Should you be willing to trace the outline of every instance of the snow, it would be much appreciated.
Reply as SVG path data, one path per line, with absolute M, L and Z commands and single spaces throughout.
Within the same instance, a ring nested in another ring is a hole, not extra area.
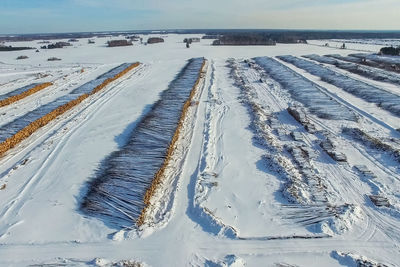
M 149 45 L 135 44 L 129 47 L 107 48 L 104 43 L 111 38 L 95 38 L 96 44 L 87 44 L 87 39 L 82 39 L 71 47 L 53 50 L 6 52 L 0 53 L 0 95 L 31 84 L 52 81 L 54 85 L 11 105 L 0 108 L 0 127 L 61 97 L 123 63 L 140 61 L 141 65 L 35 133 L 0 159 L 0 253 L 0 265 L 17 266 L 54 264 L 72 266 L 107 266 L 140 263 L 144 266 L 328 266 L 355 265 L 359 259 L 372 264 L 399 265 L 400 172 L 396 158 L 386 150 L 376 149 L 343 133 L 344 128 L 362 129 L 369 136 L 381 140 L 392 150 L 399 150 L 399 117 L 336 86 L 326 83 L 315 76 L 275 57 L 281 55 L 339 54 L 344 56 L 358 50 L 365 50 L 365 45 L 354 43 L 346 50 L 307 44 L 278 44 L 272 47 L 212 47 L 209 40 L 202 40 L 187 50 L 181 40 L 195 35 L 165 35 L 165 43 Z M 190 58 L 206 57 L 208 64 L 186 118 L 164 182 L 153 200 L 153 208 L 148 215 L 151 220 L 139 229 L 119 229 L 103 219 L 83 213 L 79 208 L 87 191 L 87 183 L 95 177 L 98 169 L 110 154 L 122 149 L 141 120 L 146 116 Z M 292 97 L 286 85 L 269 76 L 251 58 L 269 57 L 290 72 L 314 85 L 313 89 L 331 99 L 350 114 L 356 114 L 359 121 L 319 117 L 312 112 L 312 106 Z M 388 91 L 400 92 L 398 86 L 375 81 L 329 66 L 334 70 L 360 81 L 382 86 Z M 332 141 L 334 151 L 346 156 L 347 162 L 334 161 L 319 144 L 328 139 Z M 370 200 L 369 195 L 382 195 L 388 199 L 390 207 L 377 207 Z M 286 110 L 289 106 L 301 110 L 307 124 L 298 121 Z M 20 42 L 9 45 L 38 46 L 37 42 Z M 14 60 L 21 53 L 30 57 L 25 61 Z M 51 56 L 62 58 L 57 62 L 46 61 Z

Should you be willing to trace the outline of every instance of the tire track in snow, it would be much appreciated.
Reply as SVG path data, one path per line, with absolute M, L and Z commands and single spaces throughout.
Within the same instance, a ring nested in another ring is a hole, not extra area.
M 375 226 L 386 235 L 390 239 L 396 242 L 400 239 L 400 231 L 393 221 L 393 218 L 387 217 L 383 214 L 375 209 L 365 205 L 365 192 L 361 191 L 358 187 L 349 181 L 351 179 L 341 179 L 336 181 L 339 186 L 342 182 L 346 186 L 341 186 L 342 190 L 348 191 L 352 197 L 367 216 L 367 219 L 374 223 L 374 225 L 367 223 L 369 229 L 365 229 L 360 237 L 366 237 L 367 232 L 371 233 L 369 238 L 375 234 Z M 384 127 L 393 132 L 395 129 L 366 111 L 361 110 L 339 96 L 331 93 L 327 90 L 323 90 L 332 97 L 362 117 L 372 121 L 374 123 Z M 358 150 L 369 162 L 377 167 L 390 176 L 399 181 L 398 174 L 389 169 L 386 168 L 374 157 L 367 152 L 350 142 L 346 141 L 346 144 Z M 326 125 L 324 121 L 320 119 L 310 117 L 311 120 L 323 128 L 335 135 L 339 134 L 334 129 Z M 348 177 L 343 172 L 343 170 L 337 166 L 334 166 L 334 171 L 331 166 L 327 169 L 332 173 L 331 177 L 333 179 L 337 179 L 336 171 L 340 172 L 342 177 Z M 298 73 L 303 76 L 305 72 L 290 64 L 284 62 L 278 59 L 279 62 L 287 66 Z M 355 174 L 352 170 L 347 172 Z M 331 178 L 327 181 L 330 182 Z M 394 234 L 397 237 L 393 237 Z
M 214 180 L 223 169 L 225 165 L 222 149 L 223 145 L 223 138 L 222 123 L 229 108 L 222 97 L 221 90 L 216 84 L 217 79 L 216 74 L 215 62 L 211 60 L 211 74 L 210 83 L 208 89 L 206 110 L 203 135 L 204 137 L 196 177 L 194 192 L 194 197 L 189 206 L 191 210 L 190 212 L 196 215 L 191 218 L 201 225 L 204 231 L 211 233 L 215 235 L 224 236 L 232 238 L 236 236 L 236 230 L 230 226 L 224 224 L 222 220 L 218 218 L 206 207 L 206 203 L 216 180 Z
M 135 69 L 132 73 L 113 84 L 100 94 L 92 96 L 92 98 L 81 106 L 69 112 L 60 118 L 61 123 L 59 122 L 54 122 L 52 126 L 42 128 L 44 129 L 41 135 L 52 131 L 51 135 L 46 137 L 46 139 L 36 144 L 27 152 L 26 152 L 24 147 L 14 154 L 12 156 L 31 154 L 37 149 L 49 142 L 55 142 L 56 144 L 51 150 L 39 168 L 17 191 L 16 196 L 8 202 L 0 213 L 1 218 L 9 217 L 13 212 L 15 217 L 27 202 L 26 196 L 35 189 L 36 186 L 48 170 L 48 168 L 56 159 L 71 137 L 73 135 L 106 104 L 123 89 L 126 82 L 134 76 L 140 75 L 140 79 L 146 78 L 143 72 L 147 73 L 148 67 L 142 64 L 143 65 Z M 67 134 L 57 131 L 60 129 L 65 127 L 72 128 Z M 5 235 L 9 229 L 8 227 L 0 237 Z M 25 143 L 29 142 L 31 138 L 29 138 Z M 30 144 L 26 147 L 30 148 Z
M 0 108 L 2 114 L 7 114 L 7 118 L 3 119 L 0 124 L 2 126 L 12 121 L 16 118 L 20 117 L 37 108 L 59 97 L 67 94 L 75 88 L 87 81 L 87 77 L 91 75 L 98 70 L 97 66 L 86 70 L 82 76 L 80 71 L 75 70 L 67 75 L 69 76 L 74 75 L 73 77 L 69 77 L 67 81 L 65 81 L 65 76 L 59 77 L 52 81 L 54 86 L 47 88 L 27 97 L 9 105 Z
M 353 180 L 357 180 L 357 178 L 353 172 L 348 170 L 342 166 L 340 166 L 336 163 L 337 164 L 329 164 L 324 170 L 326 178 L 325 181 L 330 184 L 331 189 L 335 191 L 337 196 L 339 197 L 344 193 L 342 192 L 347 192 L 347 194 L 343 194 L 350 196 L 351 200 L 359 205 L 365 213 L 369 213 L 370 216 L 369 210 L 363 205 L 364 201 L 364 192 L 360 192 L 357 187 L 353 185 L 354 184 L 348 181 Z M 367 218 L 367 224 L 366 228 L 362 232 L 361 236 L 364 236 L 371 232 L 369 239 L 375 234 L 375 225 L 382 229 L 381 225 L 368 216 Z M 273 93 L 266 89 L 266 91 L 270 94 L 266 95 L 266 99 L 271 99 L 273 103 L 268 102 L 270 108 L 274 108 L 272 107 L 277 106 L 279 110 L 285 108 L 281 105 L 275 104 L 280 102 Z M 326 129 L 336 136 L 337 133 L 333 129 L 325 125 L 324 120 L 320 119 L 314 119 L 321 127 Z M 326 161 L 331 158 L 323 153 L 320 155 L 325 159 L 322 161 Z M 242 64 L 242 68 L 244 67 L 246 70 L 246 66 Z M 370 222 L 374 222 L 376 224 L 371 225 Z M 243 72 L 242 70 L 242 75 L 247 76 Z M 313 140 L 308 139 L 309 143 Z M 252 74 L 256 78 L 256 74 Z M 373 230 L 369 229 L 371 226 Z

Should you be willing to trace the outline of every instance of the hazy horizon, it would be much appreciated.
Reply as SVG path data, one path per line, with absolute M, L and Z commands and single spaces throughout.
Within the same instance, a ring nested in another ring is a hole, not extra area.
M 278 2 L 266 0 L 254 0 L 245 2 L 237 0 L 222 0 L 218 2 L 207 0 L 202 1 L 182 0 L 161 1 L 157 0 L 116 0 L 112 1 L 94 0 L 2 0 L 0 4 L 0 34 L 7 34 L 52 33 L 74 32 L 113 31 L 155 30 L 170 29 L 277 29 L 300 30 L 350 30 L 393 31 L 400 30 L 400 21 L 398 17 L 400 13 L 400 1 L 396 0 L 326 0 L 322 1 L 312 0 L 282 0 Z

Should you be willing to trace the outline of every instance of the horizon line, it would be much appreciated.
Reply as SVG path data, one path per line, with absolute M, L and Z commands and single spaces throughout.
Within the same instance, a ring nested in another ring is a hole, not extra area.
M 72 31 L 50 32 L 21 33 L 0 33 L 0 37 L 18 36 L 41 35 L 69 34 L 93 34 L 97 33 L 101 34 L 110 33 L 120 33 L 149 32 L 188 31 L 198 31 L 199 33 L 202 31 L 206 32 L 207 31 L 298 31 L 321 32 L 354 32 L 387 33 L 400 33 L 400 29 L 398 30 L 387 30 L 379 29 L 381 30 L 373 29 L 374 30 L 368 29 L 308 29 L 304 28 L 300 29 L 286 28 L 202 28 L 182 28 L 180 29 L 154 29 L 138 30 L 140 29 L 132 30 L 114 30 L 100 31 L 96 30 L 92 31 Z

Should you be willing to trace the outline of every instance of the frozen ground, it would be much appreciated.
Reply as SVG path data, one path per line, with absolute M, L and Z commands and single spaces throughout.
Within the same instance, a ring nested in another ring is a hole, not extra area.
M 337 54 L 345 55 L 362 50 L 378 51 L 378 44 L 369 45 L 353 43 L 345 50 L 315 45 L 298 44 L 294 45 L 279 44 L 273 47 L 213 47 L 205 39 L 187 49 L 182 42 L 186 35 L 167 35 L 165 43 L 116 48 L 105 48 L 107 38 L 95 39 L 96 44 L 88 44 L 85 38 L 72 47 L 51 50 L 0 52 L 0 95 L 31 84 L 52 81 L 54 85 L 11 105 L 0 108 L 0 127 L 69 93 L 122 63 L 140 61 L 141 65 L 35 133 L 0 159 L 0 266 L 47 265 L 74 266 L 123 264 L 126 259 L 153 266 L 359 266 L 362 262 L 368 266 L 398 266 L 400 261 L 400 118 L 377 105 L 275 57 L 281 55 L 295 56 Z M 206 57 L 206 74 L 201 80 L 186 118 L 171 162 L 167 168 L 166 181 L 153 200 L 153 209 L 149 214 L 151 222 L 141 227 L 116 228 L 105 220 L 85 214 L 80 209 L 88 184 L 95 176 L 102 163 L 111 153 L 122 149 L 137 125 L 190 59 L 197 57 Z M 313 98 L 294 97 L 295 81 L 283 83 L 267 64 L 291 73 L 312 89 L 298 88 L 323 98 L 327 109 L 334 105 L 336 116 L 338 111 L 347 113 L 332 119 L 322 116 L 314 108 Z M 325 65 L 339 73 L 400 96 L 400 86 L 374 81 L 331 65 Z M 35 42 L 24 42 L 11 45 L 41 46 Z M 49 63 L 47 58 L 55 56 L 63 60 Z M 28 55 L 28 59 L 16 61 L 18 55 Z

